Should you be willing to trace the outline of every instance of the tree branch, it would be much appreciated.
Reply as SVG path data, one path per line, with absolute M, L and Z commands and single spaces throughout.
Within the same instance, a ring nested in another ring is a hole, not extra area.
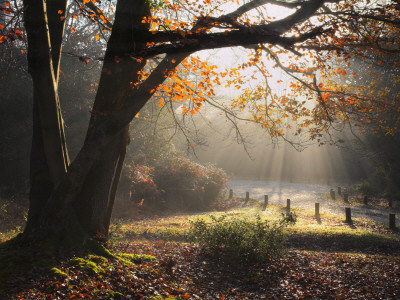
M 232 31 L 228 33 L 223 32 L 193 35 L 193 38 L 192 38 L 169 44 L 165 44 L 149 48 L 138 53 L 134 53 L 130 54 L 131 58 L 136 59 L 140 57 L 146 58 L 165 53 L 170 54 L 189 52 L 194 52 L 202 50 L 215 49 L 229 47 L 243 46 L 268 43 L 275 45 L 279 45 L 286 48 L 313 38 L 331 30 L 318 27 L 312 31 L 299 36 L 287 37 L 283 37 L 275 33 L 263 30 L 264 26 L 257 26 L 246 29 Z

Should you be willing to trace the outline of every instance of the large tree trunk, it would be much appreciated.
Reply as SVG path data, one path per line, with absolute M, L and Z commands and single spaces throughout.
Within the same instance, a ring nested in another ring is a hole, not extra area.
M 149 2 L 145 0 L 136 1 L 119 0 L 112 35 L 108 43 L 104 66 L 94 107 L 94 111 L 83 147 L 69 167 L 57 92 L 57 77 L 53 74 L 58 73 L 59 57 L 50 51 L 50 39 L 47 29 L 50 27 L 50 35 L 55 34 L 51 41 L 58 45 L 55 51 L 59 54 L 61 38 L 56 34 L 63 34 L 56 17 L 48 27 L 45 4 L 42 0 L 26 1 L 25 22 L 29 40 L 28 49 L 30 71 L 34 83 L 35 117 L 35 129 L 32 152 L 32 176 L 31 209 L 25 236 L 29 238 L 29 233 L 36 232 L 35 237 L 52 243 L 56 247 L 81 247 L 93 237 L 106 237 L 110 220 L 116 189 L 125 155 L 129 123 L 151 97 L 158 85 L 164 81 L 168 73 L 176 67 L 188 54 L 168 55 L 163 60 L 145 81 L 132 90 L 131 84 L 139 81 L 138 72 L 145 66 L 145 61 L 138 61 L 130 58 L 128 53 L 141 51 L 146 45 L 135 41 L 144 39 L 137 36 L 137 30 L 149 25 L 141 23 L 142 17 L 149 14 Z M 62 1 L 54 0 L 53 5 Z
M 24 8 L 25 26 L 28 38 L 28 65 L 33 83 L 33 132 L 31 153 L 30 176 L 31 187 L 30 192 L 30 206 L 26 231 L 33 231 L 44 206 L 48 200 L 51 192 L 56 184 L 65 175 L 69 162 L 65 139 L 64 128 L 57 91 L 58 83 L 58 75 L 62 38 L 64 30 L 64 21 L 60 19 L 60 15 L 49 24 L 46 12 L 46 3 L 41 0 L 24 1 Z M 66 10 L 66 0 L 53 0 L 48 2 L 52 10 Z M 49 34 L 53 35 L 54 51 L 52 51 Z
M 129 123 L 151 97 L 154 93 L 156 88 L 165 80 L 166 74 L 175 68 L 189 53 L 185 54 L 171 55 L 166 56 L 145 82 L 141 84 L 139 88 L 133 91 L 131 96 L 121 109 L 112 112 L 101 122 L 91 130 L 83 146 L 70 166 L 67 174 L 54 189 L 45 208 L 45 213 L 41 215 L 38 229 L 47 244 L 52 243 L 55 247 L 68 248 L 87 247 L 86 243 L 97 237 L 104 238 L 99 232 L 93 232 L 93 213 L 97 210 L 91 198 L 81 197 L 91 179 L 91 173 L 109 145 L 114 142 L 117 136 L 124 132 Z M 102 226 L 107 227 L 109 220 L 112 203 L 110 202 L 103 206 L 101 213 L 106 219 L 102 219 Z
M 111 36 L 108 42 L 103 68 L 95 101 L 93 112 L 88 131 L 88 136 L 92 133 L 94 128 L 104 120 L 110 112 L 121 109 L 132 93 L 132 87 L 131 83 L 135 83 L 139 80 L 138 73 L 145 65 L 145 61 L 137 62 L 129 57 L 129 53 L 141 51 L 147 45 L 136 42 L 138 30 L 145 30 L 148 25 L 141 23 L 142 18 L 150 14 L 149 2 L 145 0 L 136 1 L 120 0 L 117 5 L 115 20 Z M 91 205 L 91 211 L 86 213 L 91 217 L 86 219 L 91 233 L 100 238 L 106 238 L 108 230 L 110 216 L 115 197 L 115 190 L 118 184 L 129 137 L 129 124 L 121 132 L 117 134 L 111 143 L 106 146 L 102 154 L 91 169 L 81 193 L 80 198 L 90 199 Z

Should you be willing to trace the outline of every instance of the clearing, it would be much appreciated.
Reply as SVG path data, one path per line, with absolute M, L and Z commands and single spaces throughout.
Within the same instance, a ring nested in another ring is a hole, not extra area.
M 248 207 L 242 207 L 243 198 L 233 198 L 233 207 L 223 212 L 184 214 L 173 216 L 160 216 L 131 220 L 118 220 L 112 226 L 110 246 L 114 253 L 122 253 L 117 260 L 93 256 L 60 259 L 51 271 L 38 267 L 13 278 L 8 284 L 7 294 L 0 294 L 0 299 L 295 299 L 299 298 L 340 299 L 400 299 L 400 232 L 389 230 L 385 224 L 366 218 L 354 218 L 351 225 L 344 222 L 344 215 L 321 210 L 320 218 L 315 218 L 313 208 L 292 206 L 297 216 L 297 223 L 286 228 L 288 250 L 286 255 L 261 264 L 249 266 L 241 265 L 228 265 L 212 257 L 203 255 L 199 246 L 187 242 L 187 234 L 192 222 L 198 218 L 210 220 L 210 216 L 252 216 L 257 215 L 272 222 L 279 219 L 286 208 L 273 200 L 264 212 L 259 201 L 251 200 Z

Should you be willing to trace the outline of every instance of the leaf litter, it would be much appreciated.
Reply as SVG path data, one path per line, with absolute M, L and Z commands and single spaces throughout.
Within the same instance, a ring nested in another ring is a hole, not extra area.
M 88 256 L 73 260 L 79 263 L 71 263 L 71 259 L 60 260 L 56 271 L 51 272 L 36 268 L 18 276 L 8 283 L 7 295 L 0 295 L 2 299 L 316 299 L 400 299 L 400 243 L 398 239 L 390 239 L 374 244 L 375 236 L 370 237 L 342 234 L 334 235 L 302 231 L 289 233 L 286 255 L 261 264 L 249 266 L 240 265 L 232 266 L 205 255 L 197 245 L 160 238 L 154 230 L 145 237 L 140 231 L 126 235 L 128 239 L 123 239 L 114 243 L 111 248 L 114 254 L 123 253 L 136 255 L 121 255 L 121 259 L 107 259 L 100 257 Z M 389 234 L 382 226 L 373 226 L 369 223 L 355 222 L 359 229 L 365 228 L 376 234 Z M 182 227 L 182 223 L 176 222 L 176 218 L 162 219 L 162 225 L 176 223 L 170 226 Z M 336 227 L 349 225 L 332 220 Z M 133 263 L 127 263 L 125 258 L 134 257 Z M 186 226 L 187 222 L 183 217 L 179 217 Z M 157 222 L 152 220 L 152 227 L 157 226 Z M 131 223 L 127 228 L 136 228 Z

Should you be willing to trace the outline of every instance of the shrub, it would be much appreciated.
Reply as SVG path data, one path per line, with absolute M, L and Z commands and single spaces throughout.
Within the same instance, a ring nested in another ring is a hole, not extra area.
M 137 164 L 130 168 L 130 173 L 131 184 L 130 188 L 131 194 L 131 199 L 140 207 L 146 200 L 146 207 L 153 207 L 156 203 L 160 195 L 159 189 L 154 181 L 152 177 L 153 168 L 146 166 Z
M 124 203 L 117 203 L 116 208 L 123 211 L 124 215 L 129 211 L 128 207 L 135 207 L 136 210 L 162 211 L 169 210 L 192 211 L 205 210 L 211 208 L 213 203 L 218 199 L 227 182 L 227 175 L 223 170 L 219 169 L 212 165 L 205 166 L 194 162 L 180 155 L 175 154 L 166 156 L 154 161 L 151 166 L 138 164 L 134 164 L 127 166 L 121 179 L 119 190 L 119 195 L 125 199 L 130 199 L 131 205 L 125 200 Z
M 199 219 L 192 223 L 192 227 L 189 232 L 189 240 L 198 243 L 202 249 L 204 253 L 221 259 L 228 264 L 249 263 L 266 263 L 270 261 L 274 258 L 281 255 L 285 252 L 285 235 L 283 230 L 290 220 L 285 217 L 277 222 L 270 222 L 266 220 L 262 220 L 259 216 L 252 218 L 234 217 L 228 218 L 224 215 L 219 218 L 212 216 L 212 220 L 209 224 L 203 219 Z
M 212 165 L 205 166 L 194 162 L 182 156 L 177 156 L 160 160 L 154 169 L 153 178 L 155 183 L 162 193 L 162 199 L 169 208 L 178 208 L 181 210 L 205 210 L 216 200 L 221 192 L 225 188 L 227 181 L 227 175 L 223 170 L 219 169 Z
M 353 193 L 365 195 L 375 195 L 374 187 L 372 186 L 370 181 L 365 179 L 364 180 L 348 189 L 348 191 Z

